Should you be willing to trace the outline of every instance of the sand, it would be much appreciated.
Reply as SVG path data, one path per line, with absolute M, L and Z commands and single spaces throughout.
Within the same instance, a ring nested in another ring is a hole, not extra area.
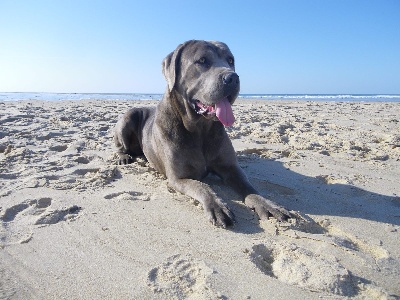
M 399 299 L 400 290 L 400 103 L 361 103 L 239 100 L 234 106 L 236 123 L 227 129 L 237 153 L 239 162 L 252 182 L 261 193 L 291 210 L 300 212 L 302 220 L 279 223 L 272 219 L 260 222 L 230 189 L 222 185 L 218 178 L 211 177 L 206 180 L 235 213 L 237 222 L 231 229 L 216 228 L 207 221 L 201 207 L 191 199 L 168 188 L 165 179 L 142 160 L 126 166 L 116 166 L 112 137 L 117 118 L 130 107 L 154 105 L 151 101 L 74 101 L 49 102 L 36 101 L 0 102 L 0 299 L 338 299 L 351 297 L 357 299 Z

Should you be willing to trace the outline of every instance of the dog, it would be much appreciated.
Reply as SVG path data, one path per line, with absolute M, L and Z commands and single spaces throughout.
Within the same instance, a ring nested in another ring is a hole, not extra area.
M 214 173 L 239 194 L 247 206 L 254 210 L 260 219 L 266 219 L 272 216 L 282 222 L 294 217 L 289 211 L 270 200 L 262 197 L 250 183 L 238 163 L 234 149 L 224 127 L 233 125 L 235 119 L 231 106 L 239 95 L 240 85 L 239 77 L 235 71 L 235 58 L 226 44 L 214 41 L 190 40 L 180 45 L 162 61 L 162 70 L 167 82 L 166 92 L 157 107 L 149 108 L 132 108 L 116 124 L 114 140 L 119 157 L 118 164 L 127 164 L 133 162 L 136 157 L 144 155 L 154 169 L 166 176 L 169 186 L 181 193 L 193 198 L 201 203 L 207 218 L 216 226 L 225 228 L 234 224 L 234 215 L 227 205 L 223 203 L 210 186 L 202 181 L 210 172 Z

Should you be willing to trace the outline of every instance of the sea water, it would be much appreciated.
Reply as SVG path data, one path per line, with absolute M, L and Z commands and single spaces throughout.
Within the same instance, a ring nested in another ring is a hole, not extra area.
M 240 97 L 245 98 L 251 99 L 274 100 L 294 100 L 317 101 L 324 101 L 347 102 L 400 102 L 400 95 L 380 94 L 241 94 Z
M 130 93 L 44 93 L 34 92 L 30 93 L 22 92 L 12 92 L 8 93 L 0 93 L 0 101 L 9 101 L 32 100 L 59 101 L 68 100 L 159 100 L 162 98 L 162 94 L 152 94 Z
M 153 94 L 147 93 L 41 93 L 35 92 L 31 93 L 21 92 L 4 92 L 0 94 L 0 101 L 40 100 L 52 101 L 75 100 L 161 100 L 163 95 L 156 93 Z M 308 101 L 322 101 L 345 102 L 400 102 L 400 95 L 386 94 L 240 94 L 238 98 L 260 100 L 285 100 Z

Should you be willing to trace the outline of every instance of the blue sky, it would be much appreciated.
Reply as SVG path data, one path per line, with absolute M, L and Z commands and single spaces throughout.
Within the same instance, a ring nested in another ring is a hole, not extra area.
M 166 55 L 175 49 L 178 44 L 190 39 L 220 40 L 228 44 L 235 56 L 236 68 L 241 80 L 241 93 L 323 93 L 400 94 L 400 0 L 355 0 L 328 0 L 224 1 L 154 0 L 130 1 L 51 0 L 47 1 L 0 0 L 0 92 L 122 92 L 163 93 L 166 84 L 161 72 L 161 62 Z

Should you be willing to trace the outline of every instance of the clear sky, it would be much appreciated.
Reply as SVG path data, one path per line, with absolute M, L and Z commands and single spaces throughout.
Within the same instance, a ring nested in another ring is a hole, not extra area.
M 215 0 L 211 1 L 169 0 L 160 1 L 146 0 L 136 1 L 102 0 L 0 0 L 0 92 L 120 92 L 163 93 L 166 84 L 161 72 L 161 63 L 164 57 L 184 41 L 191 39 L 220 40 L 228 44 L 235 56 L 236 68 L 241 80 L 241 93 L 321 93 L 400 94 L 400 0 L 323 0 L 229 1 Z

